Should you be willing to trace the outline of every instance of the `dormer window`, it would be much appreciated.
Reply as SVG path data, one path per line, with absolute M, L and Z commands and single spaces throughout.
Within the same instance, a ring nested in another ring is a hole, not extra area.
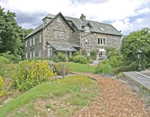
M 90 32 L 90 27 L 86 26 L 85 27 L 85 32 Z

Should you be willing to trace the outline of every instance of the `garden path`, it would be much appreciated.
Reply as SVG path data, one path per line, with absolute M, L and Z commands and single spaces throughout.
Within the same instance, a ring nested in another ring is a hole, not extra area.
M 101 75 L 97 75 L 89 73 L 76 73 L 74 74 L 78 74 L 96 79 L 101 88 L 99 95 L 96 101 L 90 106 L 81 110 L 77 111 L 74 116 L 75 117 L 150 117 L 150 113 L 145 106 L 145 102 L 139 97 L 133 94 L 132 90 L 128 87 L 122 83 L 118 80 L 100 76 Z

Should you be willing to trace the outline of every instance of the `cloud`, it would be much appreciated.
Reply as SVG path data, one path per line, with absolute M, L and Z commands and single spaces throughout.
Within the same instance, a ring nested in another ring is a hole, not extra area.
M 144 19 L 140 18 L 138 18 L 136 19 L 137 23 L 141 23 Z
M 149 12 L 150 12 L 150 8 L 147 7 L 143 9 L 137 11 L 138 14 L 145 14 Z
M 141 17 L 138 17 L 140 15 L 144 15 L 150 13 L 150 0 L 7 0 L 7 2 L 4 2 L 4 0 L 0 0 L 0 5 L 6 9 L 11 11 L 16 12 L 17 16 L 16 20 L 18 21 L 21 26 L 30 28 L 34 27 L 42 22 L 42 18 L 47 14 L 49 13 L 54 14 L 58 14 L 56 13 L 61 12 L 66 16 L 70 16 L 74 17 L 79 18 L 82 13 L 86 15 L 88 20 L 93 20 L 103 22 L 107 21 L 112 23 L 118 29 L 123 31 L 123 34 L 128 32 L 131 31 L 135 30 L 134 25 L 133 27 L 134 24 L 139 25 L 141 22 L 143 25 L 143 21 L 148 21 Z M 131 21 L 132 17 L 137 17 L 135 21 Z M 139 19 L 137 18 L 141 18 L 144 20 Z

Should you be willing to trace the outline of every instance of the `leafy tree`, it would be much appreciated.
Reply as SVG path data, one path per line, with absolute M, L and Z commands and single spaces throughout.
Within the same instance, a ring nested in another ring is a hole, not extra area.
M 16 55 L 20 55 L 23 56 L 24 52 L 24 44 L 23 35 L 24 37 L 30 33 L 33 29 L 23 30 L 22 27 L 18 26 L 18 25 L 15 19 L 16 15 L 15 13 L 9 11 L 9 9 L 6 13 L 4 10 L 5 9 L 0 6 L 0 53 L 3 53 L 8 51 L 12 52 L 9 54 L 12 54 L 16 56 Z
M 135 31 L 131 33 L 126 37 L 124 39 L 122 43 L 121 50 L 121 54 L 123 55 L 124 61 L 124 66 L 127 66 L 127 70 L 136 70 L 137 68 L 137 58 L 136 53 L 137 49 L 141 49 L 142 51 L 142 67 L 143 69 L 147 68 L 150 64 L 150 59 L 149 61 L 150 55 L 150 34 L 148 34 L 149 29 L 148 28 L 144 28 L 141 30 Z

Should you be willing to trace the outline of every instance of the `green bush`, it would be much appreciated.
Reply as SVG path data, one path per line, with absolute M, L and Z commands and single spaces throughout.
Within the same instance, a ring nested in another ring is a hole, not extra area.
M 74 56 L 70 56 L 72 57 L 69 57 L 69 61 L 72 62 L 73 62 L 75 57 Z
M 85 49 L 82 50 L 82 55 L 85 56 L 87 56 L 87 53 Z
M 96 60 L 96 55 L 97 57 L 98 51 L 96 50 L 92 50 L 90 53 L 91 58 L 94 60 Z
M 59 75 L 62 75 L 62 70 L 63 64 L 53 64 L 53 69 L 55 69 L 54 73 L 55 72 L 56 72 L 58 76 Z M 66 75 L 70 73 L 70 69 L 66 66 L 65 67 L 65 73 Z
M 122 62 L 122 60 L 121 55 L 119 56 L 113 56 L 109 59 L 108 60 L 108 64 L 114 68 L 121 66 Z
M 89 61 L 89 63 L 93 63 L 93 59 L 90 58 Z
M 9 60 L 9 62 L 18 63 L 20 60 L 21 62 L 21 56 L 19 55 L 14 55 L 10 53 L 12 52 L 8 51 L 4 53 L 2 53 L 0 54 Z
M 81 54 L 80 53 L 79 51 L 75 51 L 77 52 L 73 53 L 73 56 L 77 56 Z
M 87 63 L 87 58 L 85 56 L 79 55 L 74 58 L 74 62 L 85 64 Z
M 7 64 L 11 63 L 10 62 L 9 59 L 3 56 L 0 56 L 0 62 Z
M 40 83 L 51 79 L 49 78 L 54 75 L 53 74 L 52 70 L 48 68 L 48 63 L 47 61 L 43 61 L 39 60 L 36 62 L 34 60 L 30 62 L 27 59 L 26 61 L 22 61 L 17 64 L 12 70 L 12 75 L 13 81 L 11 82 L 11 86 L 12 86 L 18 89 L 19 90 L 28 90 Z
M 2 97 L 4 93 L 2 88 L 4 84 L 5 84 L 2 76 L 0 76 L 0 97 Z
M 62 54 L 61 52 L 58 52 L 57 57 L 60 63 L 61 62 L 66 62 L 67 60 L 66 54 Z
M 110 65 L 104 64 L 99 63 L 96 69 L 95 73 L 101 73 L 108 74 L 112 73 L 112 67 Z

